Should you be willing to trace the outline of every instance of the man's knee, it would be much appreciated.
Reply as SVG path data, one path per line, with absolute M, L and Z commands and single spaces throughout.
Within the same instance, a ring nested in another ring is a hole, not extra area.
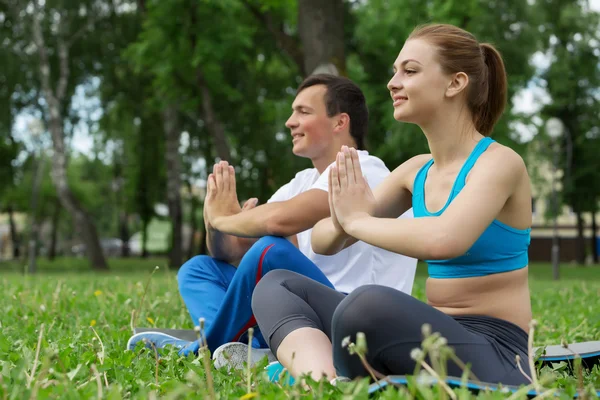
M 291 250 L 289 246 L 296 248 L 287 239 L 280 237 L 270 236 L 266 236 L 261 238 L 247 251 L 238 267 L 238 271 L 244 271 L 244 273 L 252 272 L 256 272 L 260 265 L 264 262 L 266 257 L 272 258 L 280 256 L 287 253 Z
M 177 280 L 180 287 L 190 280 L 196 277 L 201 276 L 205 274 L 207 269 L 213 264 L 216 264 L 213 258 L 207 255 L 199 255 L 190 259 L 183 264 L 179 270 L 177 274 Z
M 250 250 L 256 249 L 260 252 L 265 249 L 270 248 L 276 246 L 278 250 L 283 250 L 285 251 L 295 247 L 290 241 L 285 238 L 276 236 L 264 236 L 259 239 L 251 248 Z

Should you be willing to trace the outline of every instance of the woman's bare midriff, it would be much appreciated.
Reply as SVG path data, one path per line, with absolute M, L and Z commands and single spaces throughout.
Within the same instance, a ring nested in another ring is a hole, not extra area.
M 526 267 L 518 270 L 480 277 L 445 279 L 427 278 L 426 291 L 428 304 L 449 315 L 455 316 L 464 315 L 484 315 L 501 319 L 511 322 L 522 328 L 525 332 L 529 332 L 529 323 L 532 316 L 528 280 L 528 268 Z

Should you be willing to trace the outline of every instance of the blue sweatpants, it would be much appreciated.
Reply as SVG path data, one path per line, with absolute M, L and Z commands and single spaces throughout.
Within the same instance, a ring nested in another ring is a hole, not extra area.
M 251 305 L 252 296 L 255 286 L 267 272 L 277 269 L 286 269 L 308 277 L 329 287 L 334 288 L 322 271 L 290 242 L 286 238 L 267 236 L 258 240 L 245 254 L 237 268 L 225 262 L 217 260 L 209 256 L 196 256 L 186 262 L 178 272 L 179 290 L 195 326 L 199 324 L 199 318 L 205 318 L 205 335 L 208 347 L 212 352 L 222 344 L 240 340 L 250 327 L 255 327 L 257 343 L 260 347 L 269 347 L 256 328 L 257 323 L 253 315 Z M 187 347 L 184 353 L 197 352 L 199 344 Z

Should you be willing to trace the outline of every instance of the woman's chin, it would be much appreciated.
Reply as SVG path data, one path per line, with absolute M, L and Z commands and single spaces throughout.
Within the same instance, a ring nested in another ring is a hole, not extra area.
M 394 119 L 398 121 L 399 122 L 411 122 L 409 116 L 397 109 L 395 109 L 393 115 Z

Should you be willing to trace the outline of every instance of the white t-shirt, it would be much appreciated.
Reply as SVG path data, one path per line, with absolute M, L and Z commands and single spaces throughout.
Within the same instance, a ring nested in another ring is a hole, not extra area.
M 299 250 L 319 267 L 338 291 L 348 293 L 361 285 L 370 284 L 377 284 L 392 287 L 411 295 L 416 270 L 417 260 L 376 247 L 360 241 L 332 256 L 319 255 L 313 252 L 311 245 L 312 228 L 297 235 Z M 301 171 L 288 183 L 277 190 L 268 202 L 286 201 L 310 189 L 317 189 L 328 191 L 329 166 L 320 176 L 316 168 L 312 168 Z M 369 155 L 368 151 L 358 151 L 362 172 L 372 190 L 391 173 L 380 158 Z M 413 217 L 411 208 L 399 218 L 409 218 Z

